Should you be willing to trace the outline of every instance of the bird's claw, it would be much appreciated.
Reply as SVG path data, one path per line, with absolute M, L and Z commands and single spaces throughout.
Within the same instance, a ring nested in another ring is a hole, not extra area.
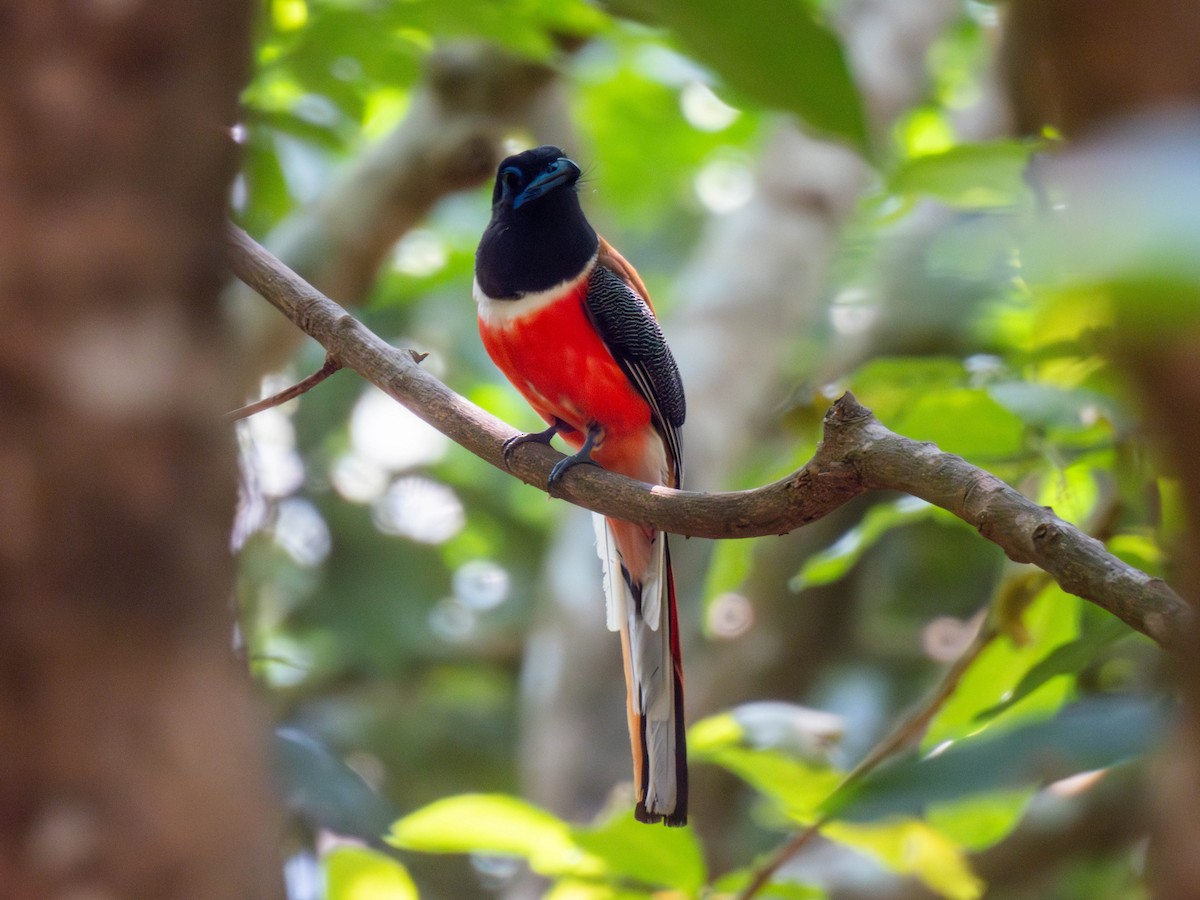
M 528 433 L 515 435 L 504 441 L 502 445 L 502 455 L 506 468 L 511 469 L 511 455 L 518 446 L 527 443 L 539 443 L 549 446 L 553 438 L 559 431 L 558 423 L 541 432 Z
M 549 474 L 547 482 L 547 491 L 552 494 L 560 485 L 562 478 L 569 469 L 579 464 L 598 465 L 591 457 L 581 453 L 563 458 L 556 463 Z

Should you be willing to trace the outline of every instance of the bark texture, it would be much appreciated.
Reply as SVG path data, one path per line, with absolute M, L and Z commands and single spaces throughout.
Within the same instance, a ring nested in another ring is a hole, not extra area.
M 0 586 L 0 897 L 197 898 L 267 896 L 275 891 L 277 865 L 264 759 L 265 737 L 231 647 L 229 527 L 235 498 L 235 457 L 231 434 L 218 414 L 233 405 L 218 306 L 225 200 L 236 160 L 228 131 L 249 58 L 250 5 L 242 0 L 71 3 L 46 1 L 0 5 L 0 317 Z

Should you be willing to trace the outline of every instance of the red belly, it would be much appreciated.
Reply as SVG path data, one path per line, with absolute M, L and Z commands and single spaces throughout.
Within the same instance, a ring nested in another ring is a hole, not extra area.
M 562 437 L 578 450 L 590 425 L 602 427 L 605 439 L 592 455 L 603 467 L 646 480 L 649 473 L 644 473 L 645 438 L 658 435 L 650 429 L 650 407 L 623 372 L 587 318 L 584 305 L 587 287 L 586 281 L 570 295 L 513 322 L 491 325 L 480 321 L 480 334 L 489 355 L 540 416 L 551 424 L 557 417 L 577 430 Z

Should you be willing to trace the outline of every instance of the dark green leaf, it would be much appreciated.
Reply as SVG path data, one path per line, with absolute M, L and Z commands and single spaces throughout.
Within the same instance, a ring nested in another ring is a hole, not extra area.
M 687 51 L 712 68 L 733 88 L 762 105 L 794 112 L 815 129 L 845 139 L 862 151 L 869 150 L 863 103 L 851 78 L 838 38 L 815 17 L 810 7 L 796 0 L 746 0 L 733 8 L 720 0 L 616 0 L 610 4 L 616 13 L 670 29 Z
M 373 842 L 378 842 L 398 813 L 388 801 L 377 793 L 356 773 L 318 741 L 295 728 L 283 727 L 277 729 L 274 736 L 274 758 L 277 776 L 287 808 L 314 826 Z
M 1086 700 L 1065 708 L 1053 719 L 1028 725 L 996 736 L 984 735 L 955 743 L 936 755 L 901 761 L 832 796 L 825 809 L 842 819 L 871 820 L 882 816 L 918 812 L 927 804 L 991 791 L 1040 784 L 1084 771 L 1109 767 L 1132 759 L 1155 747 L 1168 722 L 1167 710 L 1147 699 L 1129 696 Z

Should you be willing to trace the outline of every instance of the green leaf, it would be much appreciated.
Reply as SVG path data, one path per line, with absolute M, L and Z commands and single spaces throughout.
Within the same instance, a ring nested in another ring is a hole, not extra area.
M 761 104 L 795 113 L 815 129 L 845 139 L 862 151 L 869 152 L 867 130 L 861 97 L 852 81 L 838 37 L 815 17 L 811 8 L 798 0 L 743 0 L 734 11 L 723 0 L 615 0 L 609 4 L 616 13 L 669 29 L 692 56 L 713 68 L 729 86 Z
M 356 773 L 318 741 L 295 728 L 281 727 L 276 730 L 273 742 L 273 762 L 286 807 L 314 826 L 366 840 L 378 840 L 397 814 L 389 802 L 377 793 Z
M 1144 697 L 1108 697 L 1085 700 L 1064 709 L 1053 719 L 1032 723 L 998 735 L 983 735 L 957 743 L 922 759 L 909 758 L 871 775 L 832 798 L 828 807 L 840 817 L 864 820 L 919 810 L 928 804 L 998 790 L 1034 786 L 1085 771 L 1106 768 L 1133 759 L 1154 747 L 1167 724 L 1167 712 Z
M 604 862 L 610 875 L 630 879 L 642 884 L 672 888 L 691 895 L 697 893 L 706 881 L 706 870 L 700 845 L 691 828 L 650 828 L 638 822 L 626 811 L 622 811 L 597 828 L 576 828 L 571 830 L 571 836 L 580 848 Z
M 1130 627 L 1113 615 L 1104 620 L 1100 626 L 1089 631 L 1073 641 L 1057 646 L 1028 670 L 1014 688 L 1003 701 L 978 713 L 976 718 L 981 721 L 995 717 L 1016 704 L 1054 678 L 1066 675 L 1075 675 L 1093 660 L 1101 647 L 1131 633 Z
M 1021 645 L 1008 636 L 998 637 L 989 644 L 967 671 L 954 692 L 935 717 L 922 742 L 922 748 L 929 749 L 948 741 L 959 740 L 986 728 L 1009 727 L 1026 719 L 1047 717 L 1060 707 L 1070 693 L 1071 685 L 1064 681 L 1047 682 L 991 719 L 980 720 L 981 713 L 1005 701 L 1012 693 L 1020 681 L 1052 648 L 1075 639 L 1079 632 L 1079 599 L 1062 591 L 1057 585 L 1051 585 L 1042 591 L 1025 612 L 1021 620 L 1028 637 Z
M 841 781 L 844 774 L 827 765 L 802 761 L 782 752 L 766 749 L 752 749 L 742 746 L 744 731 L 731 713 L 724 713 L 696 723 L 689 732 L 689 757 L 694 762 L 706 762 L 721 766 L 741 778 L 761 794 L 773 801 L 781 814 L 801 824 L 813 821 L 815 811 Z
M 418 900 L 418 891 L 407 870 L 401 863 L 379 852 L 357 847 L 338 847 L 325 856 L 322 861 L 324 871 L 326 900 Z
M 972 852 L 990 846 L 1008 834 L 1024 814 L 1027 807 L 1035 792 L 1035 788 L 1023 788 L 1016 790 L 991 792 L 979 795 L 961 797 L 949 802 L 932 804 L 925 810 L 925 821 L 952 840 Z
M 1164 565 L 1166 558 L 1161 545 L 1149 534 L 1141 533 L 1122 533 L 1114 536 L 1108 540 L 1107 547 L 1112 553 L 1123 561 L 1140 569 L 1150 575 L 1160 577 L 1164 574 Z
M 576 844 L 566 823 L 544 810 L 512 796 L 473 794 L 446 798 L 435 802 L 395 822 L 386 840 L 398 848 L 433 853 L 488 853 L 520 857 L 527 860 L 534 870 L 547 875 L 599 876 L 605 868 L 600 860 L 586 853 Z
M 984 389 L 959 388 L 909 398 L 909 404 L 903 413 L 887 424 L 892 430 L 916 440 L 933 442 L 943 451 L 978 461 L 1004 459 L 1016 455 L 1022 448 L 1025 427 L 1020 419 L 997 403 Z
M 928 195 L 953 206 L 971 208 L 1012 206 L 1026 199 L 1031 194 L 1023 176 L 1033 149 L 1029 145 L 1014 141 L 999 141 L 990 143 L 959 145 L 942 152 L 918 156 L 905 162 L 891 175 L 890 188 L 894 193 Z
M 854 566 L 865 552 L 892 529 L 932 518 L 941 518 L 947 521 L 960 521 L 951 515 L 917 498 L 907 497 L 893 503 L 876 505 L 870 508 L 859 524 L 842 535 L 831 547 L 807 559 L 800 572 L 789 581 L 789 588 L 798 592 L 810 587 L 829 584 L 845 576 Z
M 941 357 L 923 358 L 889 357 L 874 360 L 860 367 L 849 380 L 848 386 L 863 404 L 871 408 L 882 422 L 894 431 L 916 440 L 934 442 L 942 451 L 958 454 L 974 461 L 985 461 L 1012 457 L 1022 449 L 1026 427 L 1019 417 L 1003 407 L 983 389 L 969 386 L 967 372 L 960 360 Z
M 904 412 L 914 397 L 965 387 L 967 383 L 967 372 L 960 359 L 949 357 L 919 357 L 889 356 L 875 358 L 863 364 L 851 376 L 848 386 L 863 404 L 867 405 L 886 424 Z
M 836 841 L 869 853 L 897 873 L 915 876 L 942 895 L 953 900 L 974 900 L 982 895 L 986 885 L 972 872 L 962 848 L 931 826 L 917 819 L 894 819 L 885 822 L 861 825 L 840 821 L 829 822 L 821 831 L 824 835 Z

